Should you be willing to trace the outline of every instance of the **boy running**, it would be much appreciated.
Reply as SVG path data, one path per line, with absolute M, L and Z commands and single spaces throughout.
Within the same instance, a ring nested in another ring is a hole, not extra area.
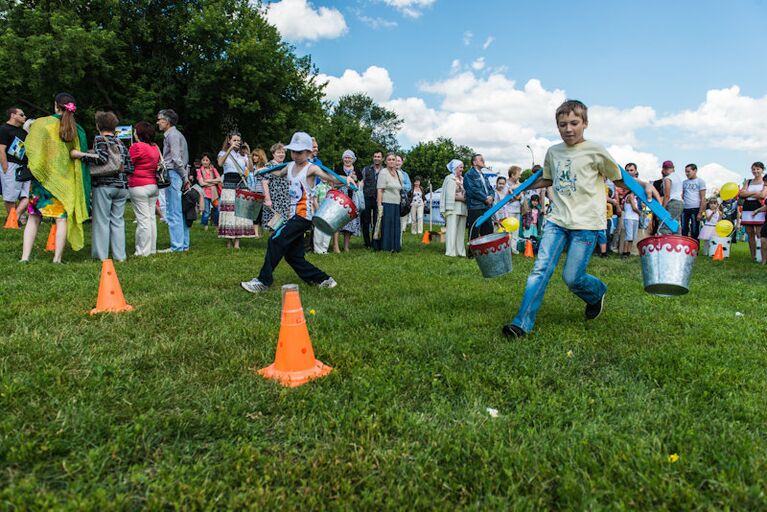
M 301 279 L 310 284 L 316 284 L 323 288 L 334 288 L 337 284 L 334 279 L 310 263 L 305 258 L 304 233 L 312 229 L 313 203 L 313 190 L 316 177 L 345 185 L 354 184 L 353 179 L 347 178 L 348 182 L 342 182 L 325 172 L 308 160 L 312 155 L 312 138 L 304 132 L 298 132 L 293 135 L 290 144 L 285 148 L 291 151 L 292 161 L 284 168 L 272 172 L 278 176 L 286 176 L 289 182 L 290 219 L 270 237 L 263 265 L 257 278 L 241 283 L 242 288 L 251 293 L 263 292 L 273 284 L 273 272 L 283 257 Z
M 517 315 L 511 323 L 503 327 L 503 332 L 507 337 L 519 338 L 532 331 L 546 288 L 564 249 L 568 249 L 562 277 L 569 289 L 586 303 L 585 316 L 587 320 L 596 319 L 602 312 L 607 285 L 599 279 L 586 273 L 586 268 L 593 252 L 598 233 L 606 228 L 605 210 L 606 198 L 604 178 L 612 180 L 616 185 L 627 188 L 623 183 L 619 166 L 602 146 L 584 139 L 584 130 L 588 127 L 587 107 L 580 101 L 568 100 L 557 109 L 555 117 L 563 143 L 550 147 L 545 158 L 543 176 L 531 188 L 551 187 L 552 210 L 545 227 L 534 266 L 528 278 L 522 301 Z M 653 197 L 653 186 L 643 183 L 649 198 Z

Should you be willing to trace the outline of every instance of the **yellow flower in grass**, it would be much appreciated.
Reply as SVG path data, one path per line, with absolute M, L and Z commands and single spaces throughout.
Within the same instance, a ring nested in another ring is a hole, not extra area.
M 676 463 L 679 459 L 680 458 L 678 454 L 674 453 L 668 456 L 668 462 L 671 463 Z
M 313 309 L 310 309 L 309 312 L 310 315 L 315 315 L 316 313 L 317 312 Z
M 569 350 L 566 354 L 567 358 L 572 358 L 574 355 L 573 351 L 571 350 Z

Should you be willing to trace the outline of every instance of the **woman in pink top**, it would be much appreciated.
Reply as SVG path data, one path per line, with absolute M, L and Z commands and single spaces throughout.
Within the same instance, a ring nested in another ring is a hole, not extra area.
M 134 167 L 134 172 L 128 178 L 129 191 L 137 223 L 137 227 L 135 235 L 135 256 L 148 256 L 156 252 L 157 231 L 155 213 L 155 204 L 158 198 L 159 192 L 156 179 L 156 171 L 161 154 L 158 146 L 154 144 L 155 132 L 154 128 L 149 122 L 141 121 L 135 125 L 134 134 L 134 141 L 129 150 L 129 154 Z

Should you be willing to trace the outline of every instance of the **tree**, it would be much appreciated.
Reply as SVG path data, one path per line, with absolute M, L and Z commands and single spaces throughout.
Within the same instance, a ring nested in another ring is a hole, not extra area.
M 456 145 L 450 138 L 439 138 L 433 141 L 420 142 L 407 153 L 404 167 L 409 173 L 412 178 L 418 175 L 427 183 L 431 179 L 434 190 L 440 188 L 442 181 L 448 172 L 446 165 L 453 159 L 463 160 L 466 170 L 470 165 L 471 156 L 475 153 L 472 148 L 462 145 Z
M 319 129 L 317 138 L 320 142 L 320 156 L 323 161 L 330 163 L 340 163 L 343 150 L 352 149 L 358 157 L 360 165 L 370 163 L 373 151 L 397 151 L 399 147 L 396 136 L 403 122 L 395 113 L 375 103 L 372 98 L 364 94 L 354 94 L 341 97 L 334 106 L 329 106 L 330 112 L 326 123 Z
M 0 96 L 10 103 L 41 106 L 34 116 L 44 115 L 52 106 L 52 95 L 63 90 L 71 93 L 79 100 L 77 118 L 89 131 L 93 131 L 93 115 L 97 109 L 113 109 L 123 121 L 153 120 L 159 108 L 173 108 L 180 114 L 179 126 L 186 135 L 193 153 L 217 147 L 228 129 L 238 129 L 251 144 L 267 146 L 276 141 L 286 139 L 293 131 L 320 126 L 325 120 L 322 87 L 311 80 L 316 73 L 309 57 L 297 58 L 292 47 L 282 41 L 276 29 L 267 23 L 258 5 L 254 6 L 247 0 L 89 0 L 18 2 L 0 1 L 0 64 L 7 72 L 0 83 Z

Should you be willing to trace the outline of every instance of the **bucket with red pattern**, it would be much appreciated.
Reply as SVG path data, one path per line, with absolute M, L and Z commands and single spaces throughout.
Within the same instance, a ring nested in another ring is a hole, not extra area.
M 512 262 L 511 257 L 512 253 L 511 240 L 509 234 L 505 233 L 494 233 L 473 239 L 469 243 L 469 251 L 473 256 L 479 267 L 483 277 L 488 278 L 496 277 L 511 272 L 512 268 Z
M 689 284 L 695 259 L 699 250 L 699 243 L 694 239 L 689 237 L 677 235 L 661 235 L 646 238 L 637 243 L 637 248 L 641 258 L 644 289 L 649 293 L 660 296 L 676 296 L 685 294 L 689 292 Z
M 326 196 L 313 216 L 312 221 L 315 227 L 327 235 L 331 235 L 343 227 L 349 222 L 357 217 L 357 209 L 352 199 L 338 190 L 331 190 Z

